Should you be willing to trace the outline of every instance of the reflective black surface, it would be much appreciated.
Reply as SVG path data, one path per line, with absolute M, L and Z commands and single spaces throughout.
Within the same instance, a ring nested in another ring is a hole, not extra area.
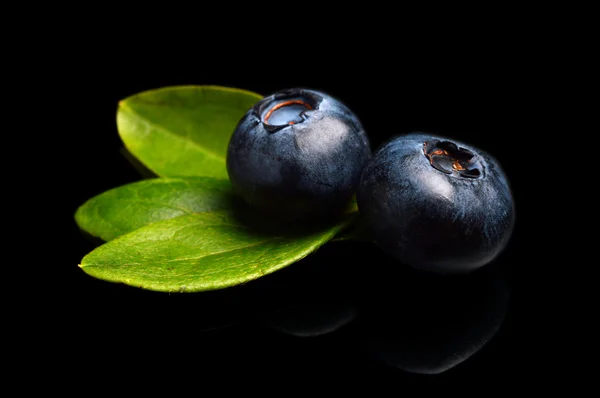
M 206 372 L 226 372 L 252 374 L 289 372 L 322 377 L 330 373 L 343 372 L 362 378 L 404 379 L 424 375 L 459 378 L 478 373 L 491 377 L 515 360 L 511 351 L 510 308 L 511 289 L 505 263 L 499 262 L 466 277 L 439 277 L 415 271 L 385 257 L 372 243 L 331 242 L 311 256 L 285 269 L 245 285 L 216 291 L 193 294 L 168 294 L 146 291 L 95 280 L 82 273 L 74 289 L 79 293 L 72 301 L 72 324 L 76 326 L 81 350 L 75 355 L 80 361 L 117 359 L 116 369 L 132 360 L 139 367 L 153 369 L 153 361 L 177 360 L 194 357 L 194 365 Z M 90 249 L 94 246 L 81 236 L 81 248 Z
M 273 379 L 289 381 L 291 387 L 325 380 L 332 385 L 352 387 L 353 383 L 398 385 L 463 384 L 477 380 L 493 385 L 515 385 L 535 367 L 531 327 L 536 314 L 529 303 L 528 287 L 533 279 L 528 269 L 532 256 L 520 255 L 524 242 L 519 203 L 524 183 L 515 172 L 518 162 L 511 141 L 523 132 L 513 127 L 513 108 L 498 101 L 498 95 L 512 89 L 504 76 L 492 81 L 463 74 L 458 81 L 422 70 L 410 80 L 391 73 L 357 79 L 350 85 L 339 75 L 324 72 L 277 79 L 271 75 L 233 76 L 209 67 L 184 74 L 147 77 L 129 75 L 95 86 L 95 97 L 76 112 L 77 128 L 70 142 L 78 148 L 73 157 L 62 205 L 68 233 L 55 265 L 54 303 L 41 303 L 45 316 L 38 327 L 52 332 L 39 337 L 46 361 L 62 357 L 70 371 L 115 379 L 141 370 L 154 380 L 183 378 L 209 384 L 220 378 L 251 377 L 256 385 L 269 384 Z M 385 256 L 374 244 L 366 242 L 331 242 L 305 259 L 282 270 L 242 286 L 199 294 L 168 294 L 146 291 L 96 280 L 76 267 L 81 258 L 97 245 L 78 230 L 71 213 L 87 199 L 106 190 L 142 178 L 141 169 L 132 166 L 123 154 L 114 117 L 119 99 L 147 89 L 176 84 L 214 84 L 239 87 L 267 94 L 276 90 L 296 86 L 319 89 L 341 98 L 361 119 L 375 149 L 395 134 L 413 131 L 429 131 L 453 137 L 490 151 L 501 163 L 513 187 L 517 213 L 515 229 L 506 250 L 490 265 L 469 276 L 440 277 L 414 271 Z M 76 86 L 72 93 L 82 96 L 88 91 Z

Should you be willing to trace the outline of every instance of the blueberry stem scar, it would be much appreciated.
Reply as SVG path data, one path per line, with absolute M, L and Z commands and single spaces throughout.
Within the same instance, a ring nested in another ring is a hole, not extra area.
M 301 100 L 290 100 L 282 102 L 281 102 L 277 104 L 270 109 L 268 111 L 264 117 L 264 122 L 267 123 L 272 113 L 278 109 L 279 109 L 286 106 L 297 104 L 302 105 L 308 109 L 308 110 L 312 110 L 311 106 L 305 102 Z M 294 122 L 289 122 L 289 124 L 294 124 Z
M 446 174 L 452 174 L 456 171 L 459 176 L 467 178 L 477 178 L 481 176 L 481 172 L 476 161 L 476 157 L 474 153 L 464 148 L 461 148 L 452 142 L 448 141 L 432 140 L 423 143 L 423 150 L 424 154 L 428 159 L 432 167 Z

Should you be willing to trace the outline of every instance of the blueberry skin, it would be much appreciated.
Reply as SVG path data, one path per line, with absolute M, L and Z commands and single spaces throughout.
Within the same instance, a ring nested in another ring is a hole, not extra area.
M 498 162 L 487 153 L 460 142 L 443 137 L 420 133 L 413 133 L 393 138 L 377 150 L 363 171 L 357 193 L 357 204 L 366 226 L 377 244 L 390 256 L 417 269 L 444 274 L 465 273 L 475 270 L 492 261 L 505 247 L 513 230 L 515 215 L 512 193 L 505 175 Z
M 297 88 L 280 91 L 262 99 L 247 111 L 236 127 L 229 143 L 226 162 L 228 174 L 235 192 L 248 204 L 256 208 L 289 219 L 298 219 L 320 215 L 331 215 L 341 210 L 355 192 L 363 169 L 371 155 L 370 144 L 363 128 L 357 117 L 340 101 L 322 92 Z

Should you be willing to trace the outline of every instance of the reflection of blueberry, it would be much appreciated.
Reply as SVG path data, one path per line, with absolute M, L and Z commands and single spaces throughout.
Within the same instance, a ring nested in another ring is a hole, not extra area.
M 510 288 L 507 278 L 498 267 L 487 268 L 462 278 L 446 278 L 420 274 L 410 270 L 397 273 L 379 285 L 379 289 L 366 298 L 362 312 L 365 336 L 362 347 L 372 358 L 408 372 L 422 374 L 439 374 L 460 365 L 469 367 L 466 361 L 485 347 L 499 332 L 509 310 Z
M 296 337 L 311 337 L 322 336 L 336 332 L 354 322 L 357 314 L 355 298 L 356 290 L 354 275 L 358 273 L 354 266 L 357 251 L 350 250 L 357 247 L 353 242 L 342 242 L 337 245 L 326 245 L 319 250 L 319 255 L 305 257 L 293 266 L 261 278 L 245 286 L 256 291 L 262 291 L 262 295 L 271 309 L 262 313 L 263 325 L 280 333 Z
M 347 107 L 337 100 L 321 92 L 303 89 L 291 89 L 277 92 L 256 103 L 239 122 L 230 140 L 227 155 L 227 170 L 233 187 L 243 200 L 254 207 L 294 217 L 300 217 L 311 214 L 326 214 L 342 208 L 355 192 L 362 169 L 370 157 L 370 146 L 366 135 L 358 119 Z
M 279 311 L 273 313 L 267 320 L 268 325 L 279 332 L 299 337 L 308 337 L 319 336 L 334 332 L 354 320 L 356 313 L 354 306 L 349 302 L 349 298 L 340 293 L 335 286 L 324 287 L 307 284 L 309 294 L 298 292 L 298 299 L 292 301 Z
M 454 273 L 469 272 L 482 266 L 494 259 L 506 245 L 514 225 L 514 211 L 512 195 L 506 178 L 498 163 L 486 153 L 459 142 L 453 142 L 443 137 L 415 133 L 394 138 L 379 149 L 365 168 L 357 192 L 357 204 L 366 224 L 376 242 L 391 256 L 416 268 L 442 273 Z

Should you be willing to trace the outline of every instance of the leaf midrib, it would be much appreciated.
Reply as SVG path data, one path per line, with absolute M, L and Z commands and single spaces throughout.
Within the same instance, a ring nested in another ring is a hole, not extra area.
M 122 202 L 127 202 L 135 204 L 147 204 L 159 206 L 162 208 L 167 208 L 184 212 L 188 214 L 197 213 L 204 213 L 202 212 L 195 212 L 191 209 L 176 206 L 158 201 L 147 200 L 143 199 L 121 198 L 119 198 L 119 202 L 124 203 Z M 212 210 L 208 210 L 204 212 L 209 212 Z M 99 209 L 96 210 L 99 211 Z
M 229 253 L 250 248 L 251 247 L 260 245 L 269 242 L 284 239 L 280 236 L 268 238 L 269 239 L 230 249 L 214 252 L 204 254 L 196 257 L 180 258 L 158 262 L 160 264 L 164 264 L 185 261 L 195 261 L 200 260 L 204 258 L 213 256 L 225 253 Z M 91 268 L 112 267 L 112 264 L 80 264 L 80 268 Z M 124 267 L 135 265 L 139 265 L 142 263 L 135 262 L 130 263 L 124 263 L 119 266 Z M 220 271 L 219 269 L 214 272 Z M 233 268 L 233 266 L 228 268 Z
M 225 253 L 229 253 L 241 250 L 246 249 L 273 241 L 282 239 L 282 237 L 273 237 L 266 240 L 250 244 L 232 249 L 224 250 L 216 252 L 213 252 L 198 256 L 194 257 L 173 259 L 165 261 L 161 263 L 174 263 L 182 261 L 195 261 L 200 260 L 204 258 L 219 255 Z
M 148 123 L 152 126 L 161 131 L 165 133 L 176 137 L 192 145 L 208 156 L 218 160 L 225 163 L 226 159 L 223 157 L 203 147 L 198 143 L 187 136 L 177 134 L 164 126 L 160 124 L 151 121 L 145 118 L 128 105 L 125 101 L 118 103 L 122 110 L 126 110 L 133 116 L 139 120 L 143 122 Z

